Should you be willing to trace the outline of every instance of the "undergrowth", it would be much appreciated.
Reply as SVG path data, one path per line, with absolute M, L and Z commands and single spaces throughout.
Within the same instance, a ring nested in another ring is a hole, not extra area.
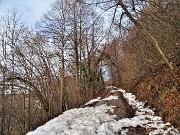
M 136 86 L 133 88 L 131 87 L 130 91 L 137 96 L 140 100 L 145 101 L 147 101 L 148 106 L 155 108 L 155 111 L 157 115 L 161 116 L 164 121 L 169 122 L 175 127 L 179 129 L 180 131 L 180 71 L 179 67 L 176 67 L 173 71 L 167 68 L 165 68 L 154 73 L 149 73 L 148 75 L 144 76 L 144 79 L 139 82 L 136 82 Z

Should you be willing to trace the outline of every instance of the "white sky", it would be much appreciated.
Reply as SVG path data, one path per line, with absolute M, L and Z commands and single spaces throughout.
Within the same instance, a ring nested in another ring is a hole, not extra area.
M 50 9 L 50 4 L 54 2 L 56 0 L 0 0 L 0 15 L 6 14 L 8 10 L 10 10 L 14 8 L 21 12 L 23 12 L 23 17 L 22 15 L 23 22 L 24 20 L 27 24 L 32 25 L 37 21 L 39 21 L 41 17 L 41 15 L 45 12 Z

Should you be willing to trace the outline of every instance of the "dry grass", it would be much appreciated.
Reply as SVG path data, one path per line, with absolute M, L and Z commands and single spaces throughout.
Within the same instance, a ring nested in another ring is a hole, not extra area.
M 162 117 L 164 121 L 169 122 L 174 125 L 174 126 L 180 130 L 180 88 L 180 69 L 177 67 L 174 72 L 166 68 L 156 73 L 152 74 L 142 81 L 137 84 L 136 88 L 132 89 L 133 93 L 136 94 L 139 99 L 143 101 L 148 101 L 148 105 L 152 107 L 152 108 L 156 108 L 155 113 L 156 111 L 156 114 Z

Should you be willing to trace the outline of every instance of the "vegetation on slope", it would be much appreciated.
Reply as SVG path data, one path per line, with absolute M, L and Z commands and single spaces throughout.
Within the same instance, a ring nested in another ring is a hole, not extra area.
M 136 94 L 140 99 L 148 101 L 148 106 L 157 107 L 157 113 L 162 116 L 165 120 L 170 121 L 179 128 L 179 108 L 178 104 L 179 100 L 179 88 L 180 40 L 180 4 L 179 0 L 149 0 L 145 1 L 139 0 L 126 1 L 121 0 L 115 1 L 104 1 L 98 0 L 92 3 L 87 0 L 78 1 L 76 0 L 58 0 L 52 6 L 51 10 L 42 16 L 42 22 L 37 26 L 38 30 L 34 31 L 21 22 L 20 17 L 16 10 L 1 18 L 0 23 L 1 28 L 0 33 L 0 48 L 2 52 L 0 55 L 0 90 L 1 94 L 0 103 L 0 134 L 4 135 L 19 134 L 24 134 L 28 131 L 34 129 L 40 125 L 60 114 L 64 111 L 71 108 L 78 107 L 104 90 L 104 86 L 103 69 L 109 72 L 110 84 L 127 89 Z M 110 30 L 105 31 L 105 20 L 102 19 L 104 14 L 98 15 L 101 8 L 103 13 L 108 10 L 113 11 Z
M 167 68 L 161 69 L 155 73 L 150 73 L 146 75 L 148 76 L 144 76 L 143 80 L 140 81 L 137 86 L 132 89 L 133 93 L 137 93 L 136 94 L 140 100 L 145 101 L 147 101 L 147 104 L 153 108 L 155 108 L 155 112 L 165 120 L 165 121 L 170 122 L 176 127 L 180 129 L 180 113 L 179 115 L 180 109 L 180 70 L 178 66 L 174 71 L 172 71 Z
M 166 57 L 172 65 L 174 69 L 168 67 L 167 63 L 163 59 L 158 51 L 154 45 L 155 43 L 149 36 L 147 33 L 145 33 L 135 25 L 130 28 L 128 34 L 127 39 L 123 42 L 118 38 L 113 41 L 108 47 L 106 51 L 106 55 L 108 56 L 112 63 L 109 69 L 112 77 L 109 83 L 128 90 L 134 93 L 139 98 L 144 101 L 147 101 L 148 105 L 156 109 L 156 113 L 161 116 L 164 120 L 169 121 L 175 126 L 179 128 L 180 126 L 180 114 L 179 116 L 180 108 L 180 89 L 179 91 L 180 85 L 180 66 L 179 68 L 180 62 L 180 18 L 179 1 L 169 1 L 169 3 L 166 1 L 151 1 L 148 7 L 144 8 L 141 16 L 138 21 L 139 21 L 151 36 L 153 36 L 160 47 L 163 51 Z

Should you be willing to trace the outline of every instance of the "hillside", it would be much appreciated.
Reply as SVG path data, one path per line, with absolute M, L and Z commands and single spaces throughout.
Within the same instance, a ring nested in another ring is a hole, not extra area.
M 23 21 L 22 13 L 14 8 L 7 11 L 7 14 L 0 14 L 0 123 L 0 135 L 49 134 L 72 134 L 85 134 L 84 131 L 88 134 L 126 134 L 155 134 L 179 134 L 173 129 L 175 128 L 180 130 L 180 72 L 179 68 L 180 62 L 180 0 L 116 0 L 112 1 L 108 0 L 54 0 L 49 9 L 42 16 L 33 28 Z M 124 89 L 133 94 L 141 101 L 145 104 L 144 109 L 142 103 L 136 101 L 132 95 L 121 90 L 113 93 L 109 89 L 118 90 L 117 88 L 111 87 L 106 91 L 106 86 L 113 86 Z M 84 104 L 93 98 L 96 98 L 92 104 Z M 172 123 L 164 125 L 162 121 Z M 42 126 L 47 122 L 47 126 Z M 174 127 L 171 131 L 171 125 Z M 97 98 L 99 94 L 101 98 Z M 31 133 L 27 132 L 35 131 Z
M 180 70 L 178 66 L 174 71 L 173 71 L 165 67 L 161 67 L 155 72 L 149 72 L 137 80 L 132 84 L 131 85 L 130 91 L 136 95 L 141 101 L 147 101 L 147 104 L 153 108 L 156 108 L 155 113 L 160 116 L 161 116 L 164 121 L 168 121 L 172 123 L 173 125 L 179 129 L 180 129 L 180 80 Z
M 111 86 L 106 89 L 108 90 L 99 97 L 88 102 L 80 108 L 72 109 L 67 111 L 55 118 L 51 120 L 44 125 L 38 128 L 34 131 L 27 133 L 27 135 L 65 135 L 63 134 L 70 135 L 96 135 L 94 134 L 101 135 L 143 135 L 147 134 L 154 135 L 165 134 L 176 135 L 180 134 L 177 129 L 176 129 L 168 123 L 163 122 L 160 117 L 154 115 L 154 111 L 145 106 L 144 103 L 138 101 L 135 96 L 121 89 L 116 88 Z

